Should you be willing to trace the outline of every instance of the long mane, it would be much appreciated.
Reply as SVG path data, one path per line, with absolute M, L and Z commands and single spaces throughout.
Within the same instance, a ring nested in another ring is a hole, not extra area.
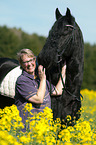
M 66 118 L 67 115 L 71 115 L 73 121 L 73 118 L 75 115 L 77 120 L 80 116 L 80 114 L 77 115 L 77 113 L 81 106 L 80 93 L 80 91 L 83 79 L 83 74 L 84 54 L 84 43 L 82 33 L 80 28 L 76 22 L 75 23 L 75 19 L 71 14 L 70 10 L 67 8 L 66 14 L 63 17 L 57 8 L 56 11 L 56 21 L 53 25 L 50 31 L 49 30 L 49 35 L 43 48 L 39 54 L 37 58 L 38 59 L 38 63 L 42 65 L 46 68 L 47 79 L 52 82 L 55 86 L 56 85 L 60 76 L 60 72 L 63 65 L 66 60 L 66 79 L 64 88 L 66 88 L 63 93 L 62 96 L 57 99 L 54 97 L 51 98 L 52 102 L 52 106 L 54 117 L 54 118 L 59 117 L 61 118 L 61 120 Z

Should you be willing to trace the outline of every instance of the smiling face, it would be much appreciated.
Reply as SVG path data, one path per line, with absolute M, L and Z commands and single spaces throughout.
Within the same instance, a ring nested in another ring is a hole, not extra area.
M 21 60 L 22 59 L 21 63 L 20 63 L 22 67 L 26 72 L 30 74 L 35 75 L 36 61 L 36 57 L 32 57 L 27 55 L 28 54 L 26 54 L 22 55 L 22 56 Z

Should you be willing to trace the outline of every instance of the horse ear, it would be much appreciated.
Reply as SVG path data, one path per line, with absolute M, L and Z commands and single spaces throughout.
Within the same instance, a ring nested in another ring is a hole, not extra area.
M 71 13 L 69 8 L 67 8 L 66 15 L 67 16 L 71 16 Z
M 69 23 L 71 24 L 72 18 L 72 16 L 69 8 L 67 8 L 66 15 L 67 18 Z
M 56 16 L 57 21 L 60 17 L 62 17 L 61 13 L 59 11 L 57 7 L 55 14 Z

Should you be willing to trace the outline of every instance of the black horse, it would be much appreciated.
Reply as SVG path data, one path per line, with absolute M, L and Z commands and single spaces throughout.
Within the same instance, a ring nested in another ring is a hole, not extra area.
M 58 80 L 61 75 L 60 71 L 66 60 L 66 80 L 65 82 L 62 96 L 58 97 L 59 98 L 53 97 L 51 97 L 52 103 L 52 107 L 54 118 L 54 119 L 58 117 L 61 118 L 63 124 L 64 123 L 65 123 L 70 126 L 70 122 L 68 122 L 66 118 L 68 114 L 69 115 L 71 116 L 71 122 L 75 119 L 76 120 L 80 117 L 80 113 L 79 112 L 81 105 L 80 91 L 82 83 L 83 77 L 84 54 L 84 43 L 82 33 L 78 25 L 75 21 L 75 19 L 71 14 L 70 10 L 67 7 L 66 15 L 64 16 L 62 16 L 58 9 L 57 7 L 56 12 L 56 21 L 53 26 L 49 33 L 49 35 L 45 44 L 42 50 L 38 56 L 38 63 L 44 66 L 46 69 L 47 78 L 55 85 L 56 85 Z M 72 124 L 71 125 L 75 123 L 71 123 Z
M 68 125 L 73 125 L 74 123 L 69 124 L 66 119 L 67 115 L 71 115 L 71 122 L 75 117 L 76 121 L 80 116 L 80 113 L 78 113 L 78 109 L 79 111 L 81 106 L 80 91 L 81 87 L 83 78 L 83 73 L 84 53 L 84 45 L 82 33 L 79 27 L 75 21 L 75 19 L 71 14 L 69 9 L 67 7 L 66 15 L 64 16 L 61 15 L 58 9 L 56 9 L 56 21 L 51 29 L 49 33 L 49 35 L 43 48 L 37 57 L 38 63 L 39 64 L 43 65 L 46 69 L 46 73 L 47 77 L 48 80 L 55 85 L 56 85 L 60 76 L 61 76 L 62 79 L 61 73 L 61 69 L 65 62 L 66 60 L 66 79 L 63 90 L 62 96 L 56 97 L 52 96 L 51 98 L 52 102 L 52 107 L 54 119 L 59 118 L 63 121 L 61 122 L 64 123 Z M 15 64 L 7 63 L 9 64 L 7 68 L 11 68 L 10 70 L 15 67 L 18 66 L 18 62 L 15 62 Z M 0 63 L 0 75 L 2 79 L 3 77 L 3 71 L 5 71 L 4 67 L 3 68 L 4 70 L 1 71 L 2 67 L 2 63 Z M 11 61 L 14 63 L 13 59 Z M 7 73 L 7 72 L 8 71 L 4 72 Z

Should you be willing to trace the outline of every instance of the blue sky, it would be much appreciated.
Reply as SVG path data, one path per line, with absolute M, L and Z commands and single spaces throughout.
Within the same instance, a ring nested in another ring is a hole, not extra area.
M 67 7 L 71 10 L 72 15 L 75 17 L 76 21 L 80 27 L 82 31 L 85 43 L 86 42 L 88 42 L 92 44 L 96 44 L 96 0 L 79 0 L 81 1 L 75 0 L 0 0 L 0 26 L 6 25 L 7 27 L 14 28 L 12 27 L 20 28 L 25 32 L 30 33 L 28 34 L 37 33 L 38 35 L 42 35 L 47 37 L 50 29 L 55 21 L 55 11 L 57 7 L 58 7 L 62 15 L 65 15 Z

